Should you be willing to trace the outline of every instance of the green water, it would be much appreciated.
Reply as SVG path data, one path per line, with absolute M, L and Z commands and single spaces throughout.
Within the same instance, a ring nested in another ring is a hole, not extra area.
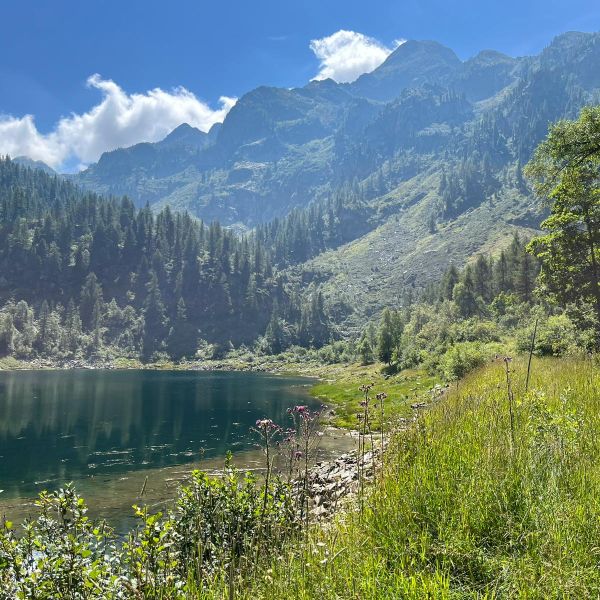
M 90 489 L 90 481 L 103 482 L 93 494 L 123 494 L 110 486 L 116 481 L 130 479 L 137 485 L 141 475 L 197 462 L 202 450 L 206 459 L 221 459 L 227 451 L 242 452 L 253 448 L 256 440 L 250 429 L 257 419 L 267 417 L 284 425 L 288 423 L 287 408 L 296 404 L 315 404 L 308 395 L 309 379 L 284 378 L 252 373 L 234 373 L 155 371 L 96 371 L 74 370 L 70 371 L 34 371 L 0 372 L 0 490 L 0 500 L 31 498 L 43 489 L 55 489 L 71 480 L 82 490 Z

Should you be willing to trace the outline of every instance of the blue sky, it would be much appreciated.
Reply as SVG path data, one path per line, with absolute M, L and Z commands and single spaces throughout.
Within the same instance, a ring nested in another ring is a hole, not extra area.
M 42 1 L 3 2 L 0 34 L 0 152 L 36 154 L 35 148 L 52 143 L 52 149 L 39 150 L 37 158 L 46 158 L 55 165 L 91 162 L 102 149 L 160 136 L 183 114 L 203 128 L 222 118 L 233 102 L 220 97 L 235 98 L 261 84 L 289 87 L 303 85 L 323 69 L 310 41 L 327 38 L 341 29 L 367 37 L 334 39 L 335 43 L 353 43 L 351 51 L 372 53 L 359 69 L 371 68 L 401 39 L 434 39 L 451 47 L 464 59 L 487 47 L 515 55 L 538 53 L 555 35 L 568 30 L 600 31 L 600 2 L 596 0 L 506 0 L 502 1 L 446 0 L 359 1 L 351 0 L 232 0 L 228 2 L 129 0 L 72 0 Z M 115 130 L 112 139 L 105 121 L 118 116 L 125 105 L 136 125 L 129 133 Z M 108 133 L 90 145 L 81 139 L 96 121 L 104 119 Z M 98 114 L 89 113 L 107 97 L 118 107 Z M 158 88 L 166 95 L 148 98 L 147 92 Z M 138 101 L 146 107 L 136 113 L 131 107 Z M 323 53 L 332 52 L 331 43 L 320 46 Z M 335 55 L 329 73 L 338 74 Z M 61 117 L 68 117 L 57 135 Z M 168 106 L 174 95 L 177 109 Z M 69 122 L 72 113 L 83 118 Z M 161 126 L 154 126 L 167 113 Z M 95 73 L 101 77 L 87 81 Z M 4 130 L 1 125 L 12 118 Z

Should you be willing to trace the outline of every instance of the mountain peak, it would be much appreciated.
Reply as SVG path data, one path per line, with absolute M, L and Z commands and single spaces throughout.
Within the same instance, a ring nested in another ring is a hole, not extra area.
M 517 59 L 495 50 L 487 49 L 481 51 L 473 57 L 466 61 L 465 64 L 475 64 L 483 66 L 489 66 L 502 63 L 513 64 L 517 62 Z
M 30 158 L 26 156 L 19 156 L 12 159 L 13 162 L 18 164 L 24 167 L 41 170 L 51 175 L 56 175 L 57 173 L 54 169 L 44 162 L 39 160 L 35 160 Z
M 350 86 L 353 93 L 376 100 L 389 101 L 398 96 L 403 89 L 420 85 L 424 83 L 443 83 L 451 78 L 454 73 L 461 67 L 462 63 L 453 50 L 437 42 L 428 40 L 421 41 L 415 40 L 409 40 L 401 45 L 389 55 L 385 61 L 375 70 L 362 76 Z
M 182 123 L 168 134 L 160 143 L 161 145 L 184 144 L 198 146 L 205 146 L 207 134 L 204 132 L 186 123 Z
M 417 56 L 423 56 L 428 61 L 433 61 L 435 57 L 442 57 L 450 63 L 460 64 L 460 60 L 452 49 L 436 41 L 430 40 L 408 40 L 396 48 L 387 58 L 377 70 L 400 63 L 405 63 L 409 60 L 413 60 Z

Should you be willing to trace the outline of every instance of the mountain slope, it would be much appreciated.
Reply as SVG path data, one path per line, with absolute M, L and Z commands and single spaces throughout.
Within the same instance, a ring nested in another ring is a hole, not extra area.
M 302 278 L 325 285 L 335 309 L 342 318 L 354 307 L 360 316 L 379 309 L 384 294 L 400 298 L 414 282 L 421 285 L 442 271 L 451 260 L 462 263 L 474 253 L 501 245 L 516 230 L 533 232 L 541 217 L 520 172 L 552 121 L 575 117 L 582 106 L 600 100 L 600 34 L 568 33 L 557 38 L 538 56 L 515 59 L 489 49 L 462 63 L 451 50 L 433 42 L 407 42 L 396 49 L 380 67 L 349 85 L 322 80 L 291 91 L 263 86 L 242 97 L 221 125 L 205 135 L 183 128 L 157 144 L 143 144 L 104 155 L 98 163 L 76 177 L 81 184 L 101 192 L 129 194 L 136 203 L 187 210 L 205 220 L 247 228 L 285 217 L 292 209 L 306 207 L 312 202 L 322 206 L 341 191 L 349 190 L 361 207 L 362 226 L 329 237 L 328 251 L 301 269 Z M 336 249 L 340 239 L 350 243 Z M 354 277 L 360 284 L 346 283 Z
M 423 41 L 409 40 L 400 45 L 379 67 L 372 72 L 361 75 L 356 81 L 348 86 L 355 95 L 381 101 L 390 101 L 397 97 L 401 91 L 409 87 L 414 87 L 427 83 L 448 84 L 460 70 L 462 65 L 460 60 L 452 50 L 434 41 Z

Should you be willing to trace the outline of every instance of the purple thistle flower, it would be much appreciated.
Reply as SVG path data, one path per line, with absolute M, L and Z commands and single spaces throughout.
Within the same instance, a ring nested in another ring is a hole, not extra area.
M 256 421 L 256 426 L 257 428 L 265 431 L 270 430 L 277 430 L 278 426 L 270 419 L 260 419 Z

